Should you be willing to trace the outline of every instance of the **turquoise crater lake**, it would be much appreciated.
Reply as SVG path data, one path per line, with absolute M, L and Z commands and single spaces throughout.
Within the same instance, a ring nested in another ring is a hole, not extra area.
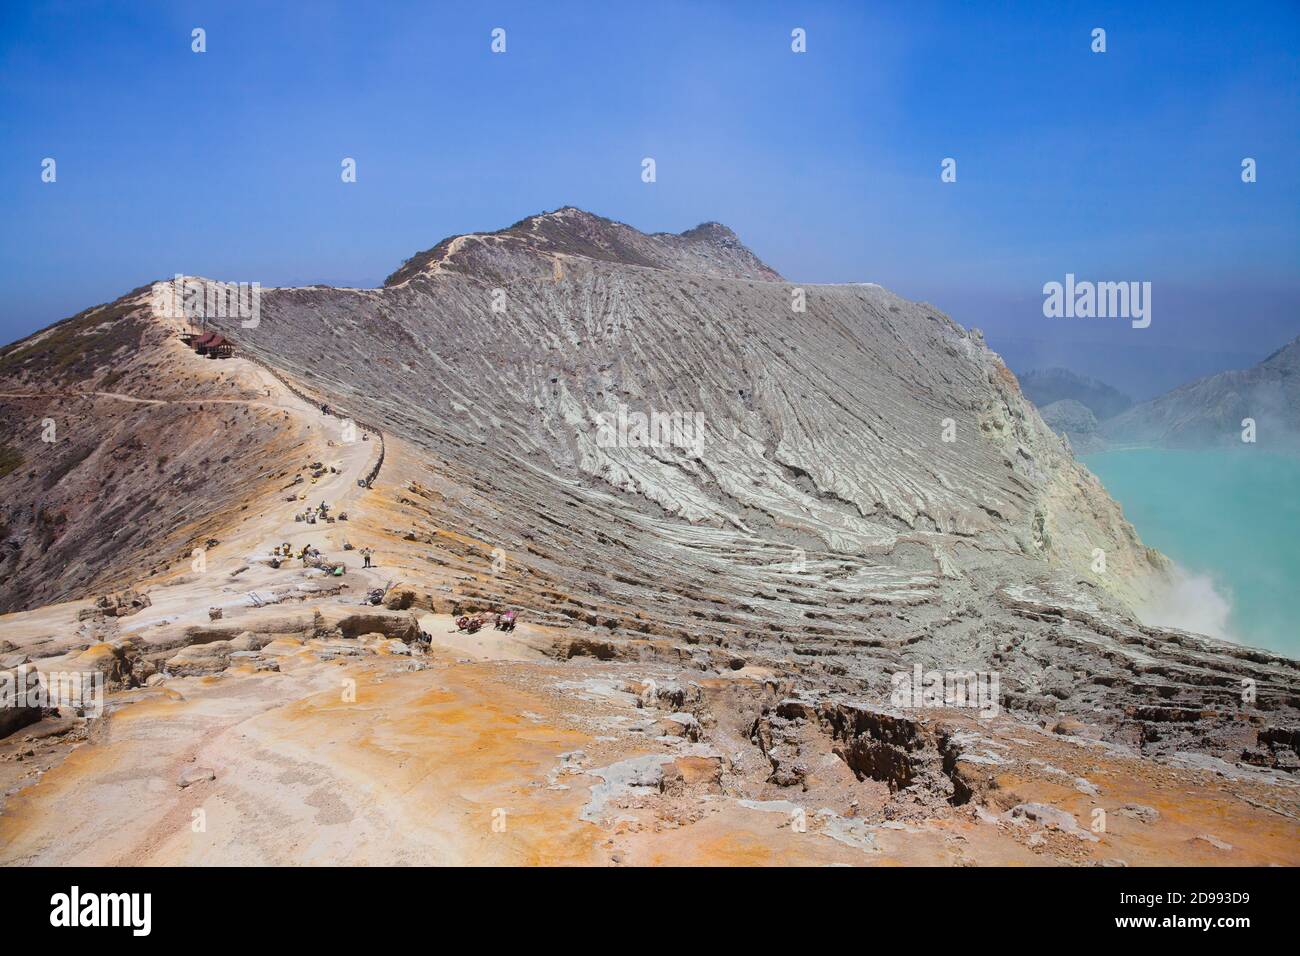
M 1145 543 L 1159 549 L 1200 582 L 1180 598 L 1181 603 L 1210 605 L 1198 610 L 1213 618 L 1216 604 L 1231 640 L 1300 657 L 1300 457 L 1260 452 L 1253 448 L 1226 450 L 1172 450 L 1147 448 L 1104 452 L 1080 457 L 1123 508 Z M 1218 596 L 1227 601 L 1227 607 L 1217 604 Z

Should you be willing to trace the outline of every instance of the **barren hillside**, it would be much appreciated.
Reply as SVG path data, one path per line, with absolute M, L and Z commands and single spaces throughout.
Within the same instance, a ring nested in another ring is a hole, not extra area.
M 176 325 L 153 317 L 148 288 L 65 321 L 0 351 L 0 409 L 5 424 L 0 440 L 9 456 L 9 467 L 0 470 L 0 612 L 32 608 L 145 579 L 183 560 L 244 518 L 240 511 L 283 485 L 288 464 L 304 439 L 283 411 L 268 405 L 262 392 L 215 363 L 183 361 L 189 353 L 174 336 Z

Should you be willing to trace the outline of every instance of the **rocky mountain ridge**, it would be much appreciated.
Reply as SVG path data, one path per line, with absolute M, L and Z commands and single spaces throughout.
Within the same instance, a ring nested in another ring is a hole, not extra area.
M 1279 655 L 1142 623 L 1132 609 L 1164 579 L 1164 558 L 1142 546 L 1113 501 L 1044 423 L 981 335 L 873 285 L 801 286 L 763 277 L 723 230 L 644 238 L 581 216 L 581 242 L 550 219 L 505 239 L 451 240 L 412 277 L 381 289 L 265 289 L 256 326 L 211 320 L 236 346 L 228 360 L 195 355 L 148 287 L 0 350 L 4 412 L 4 601 L 0 678 L 99 673 L 107 690 L 101 713 L 75 706 L 9 708 L 0 722 L 0 863 L 188 863 L 969 864 L 1294 863 L 1300 664 Z M 222 806 L 222 825 L 196 835 L 189 825 L 194 801 Z M 520 616 L 508 633 L 464 623 L 506 607 Z M 58 440 L 40 441 L 44 420 L 56 421 Z
M 1095 379 L 1079 375 L 1065 368 L 1056 367 L 1045 369 L 1033 369 L 1018 376 L 1024 394 L 1041 409 L 1059 401 L 1068 400 L 1077 402 L 1088 409 L 1098 421 L 1113 417 L 1128 409 L 1134 404 L 1132 399 L 1108 384 Z
M 1240 447 L 1246 419 L 1255 422 L 1255 440 L 1260 446 L 1292 451 L 1300 449 L 1300 337 L 1284 345 L 1252 368 L 1226 371 L 1190 382 L 1152 400 L 1138 404 L 1101 425 L 1101 435 L 1112 445 L 1157 445 L 1167 447 Z
M 1293 764 L 1296 662 L 1141 623 L 1134 610 L 1165 580 L 1167 562 L 1141 543 L 1113 500 L 1041 419 L 997 354 L 946 316 L 873 285 L 809 286 L 718 272 L 757 269 L 719 228 L 676 237 L 631 235 L 628 227 L 560 211 L 499 238 L 449 239 L 409 277 L 374 290 L 265 289 L 257 328 L 215 318 L 210 324 L 236 342 L 235 369 L 251 358 L 296 390 L 383 430 L 402 480 L 367 498 L 365 513 L 412 578 L 438 608 L 520 607 L 531 622 L 556 634 L 560 655 L 629 661 L 651 653 L 707 675 L 720 669 L 779 675 L 791 694 L 807 701 L 888 701 L 894 675 L 912 669 L 999 675 L 998 705 L 1025 719 L 1083 722 L 1110 743 L 1155 756 L 1190 751 L 1280 769 Z M 193 357 L 157 330 L 176 332 L 176 323 L 133 306 L 74 335 L 103 336 L 118 322 L 144 322 L 149 346 L 117 367 L 101 361 L 84 382 L 99 393 L 108 374 L 123 373 L 115 387 L 169 396 L 199 387 L 210 396 L 223 376 L 193 378 Z M 44 351 L 6 352 L 17 385 L 31 387 Z M 249 401 L 252 378 L 243 372 L 222 386 Z M 1246 679 L 1259 687 L 1259 704 L 1243 705 L 1239 689 Z M 265 509 L 271 498 L 242 494 L 234 507 Z M 248 437 L 238 420 L 225 420 L 226 435 Z M 277 450 L 291 435 L 258 438 Z
M 450 236 L 433 247 L 410 258 L 383 283 L 388 288 L 446 270 L 487 278 L 510 279 L 522 267 L 526 274 L 545 275 L 545 269 L 562 270 L 565 259 L 571 257 L 711 276 L 776 281 L 782 277 L 746 248 L 731 229 L 716 222 L 706 222 L 678 234 L 664 233 L 646 234 L 624 224 L 569 206 L 551 212 L 530 216 L 500 231 Z M 521 253 L 527 265 L 516 260 Z

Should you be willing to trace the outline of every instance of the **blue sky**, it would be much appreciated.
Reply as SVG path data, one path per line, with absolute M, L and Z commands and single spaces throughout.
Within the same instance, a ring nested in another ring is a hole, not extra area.
M 875 281 L 981 328 L 1016 369 L 1063 363 L 1144 396 L 1203 373 L 1254 362 L 1300 332 L 1300 58 L 1300 7 L 1261 3 L 1234 13 L 1209 4 L 523 3 L 39 3 L 4 5 L 0 25 L 0 341 L 8 341 L 149 281 L 181 272 L 274 285 L 314 282 L 377 284 L 405 258 L 453 233 L 497 229 L 532 213 L 571 203 L 653 232 L 721 220 L 786 277 L 807 282 Z M 1153 282 L 1153 325 L 1138 331 L 1121 321 L 1044 318 L 1041 286 L 1070 272 L 1082 278 Z M 358 182 L 340 182 L 341 158 L 357 159 Z M 1259 182 L 1241 183 L 1240 161 L 1257 159 Z M 806 28 L 808 53 L 790 52 L 792 28 Z M 507 53 L 489 52 L 492 28 L 507 30 Z M 942 158 L 957 159 L 957 183 L 939 181 Z M 1107 53 L 1090 52 L 1092 28 L 1107 29 Z M 190 30 L 207 30 L 207 53 L 190 52 Z M 42 158 L 56 158 L 58 182 L 41 183 Z M 642 183 L 640 161 L 656 158 L 658 182 Z

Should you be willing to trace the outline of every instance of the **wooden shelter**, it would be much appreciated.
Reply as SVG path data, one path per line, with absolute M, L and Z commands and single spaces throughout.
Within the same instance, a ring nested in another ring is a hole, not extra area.
M 197 354 L 214 359 L 232 357 L 235 344 L 216 332 L 207 332 L 192 340 L 191 344 Z
M 207 357 L 211 359 L 222 359 L 232 357 L 235 344 L 217 333 L 213 339 L 208 342 L 205 348 Z

